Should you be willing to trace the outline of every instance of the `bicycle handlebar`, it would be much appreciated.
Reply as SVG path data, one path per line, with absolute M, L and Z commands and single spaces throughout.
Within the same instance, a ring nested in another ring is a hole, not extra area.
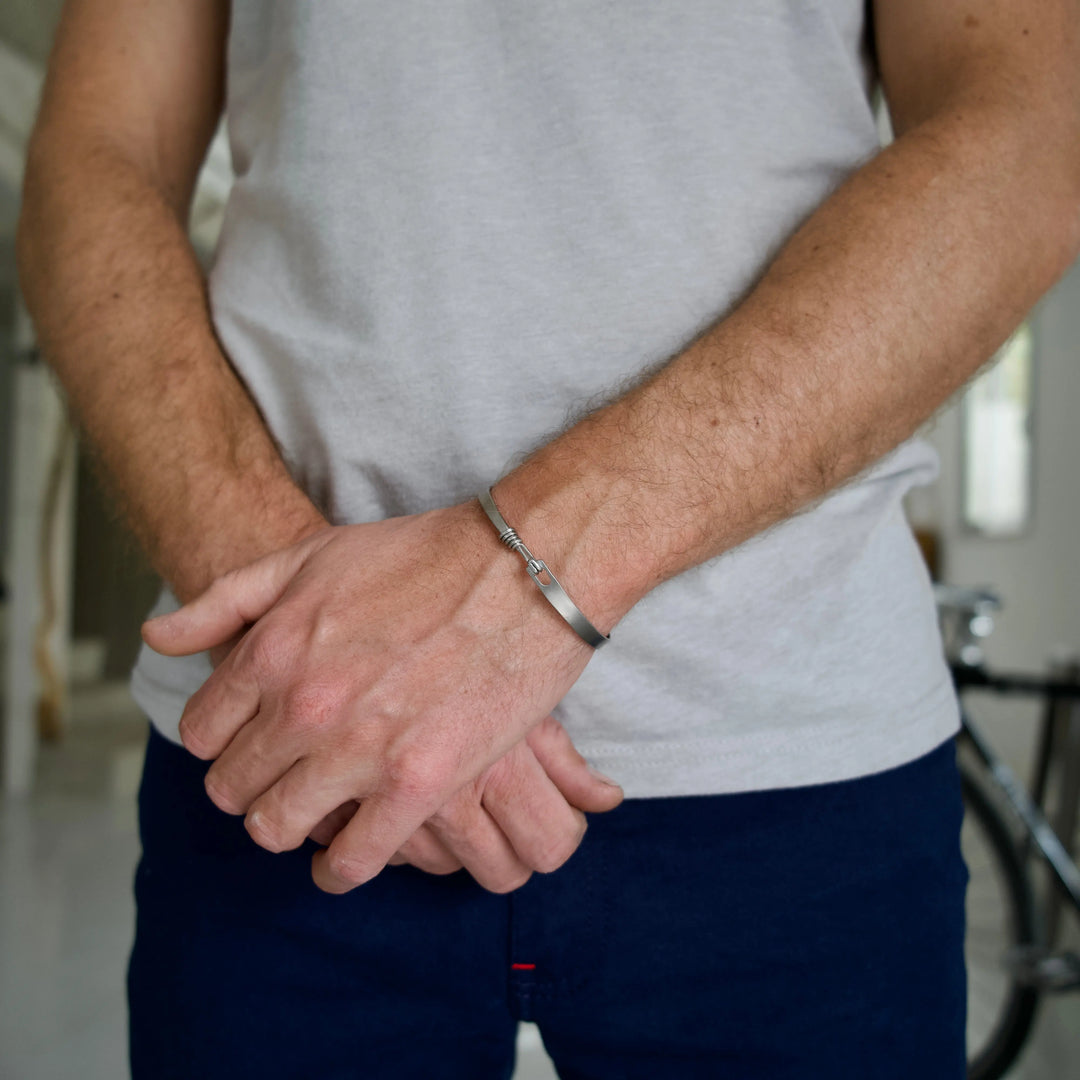
M 954 663 L 949 666 L 956 689 L 976 688 L 996 693 L 1040 696 L 1052 699 L 1080 699 L 1080 682 L 1066 679 L 1034 676 L 1021 673 L 992 673 L 983 666 L 971 666 L 961 663 Z

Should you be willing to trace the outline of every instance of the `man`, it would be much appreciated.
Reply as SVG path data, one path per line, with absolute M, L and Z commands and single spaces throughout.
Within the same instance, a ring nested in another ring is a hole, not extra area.
M 898 503 L 934 466 L 912 432 L 974 373 L 1077 254 L 1080 196 L 1077 14 L 1067 2 L 906 0 L 791 2 L 318 4 L 71 0 L 63 17 L 30 156 L 20 252 L 25 290 L 47 354 L 135 529 L 167 584 L 132 684 L 155 724 L 143 787 L 139 925 L 129 981 L 136 1076 L 509 1076 L 516 1019 L 535 1019 L 563 1077 L 963 1076 L 962 868 L 951 690 L 938 651 L 927 582 Z M 226 91 L 236 181 L 208 292 L 183 235 L 190 193 Z M 879 72 L 898 138 L 879 155 L 868 97 Z M 611 810 L 622 793 L 587 773 L 577 751 L 621 783 L 628 800 L 583 833 L 583 811 Z M 500 515 L 545 569 L 500 546 Z

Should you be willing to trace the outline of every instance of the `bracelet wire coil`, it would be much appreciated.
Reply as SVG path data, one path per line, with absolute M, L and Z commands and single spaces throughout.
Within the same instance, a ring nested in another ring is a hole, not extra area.
M 526 569 L 545 597 L 579 636 L 596 650 L 611 639 L 603 634 L 592 624 L 571 599 L 545 562 L 535 557 L 516 531 L 507 523 L 498 509 L 489 488 L 481 491 L 477 496 L 485 513 L 497 530 L 500 542 L 525 560 Z

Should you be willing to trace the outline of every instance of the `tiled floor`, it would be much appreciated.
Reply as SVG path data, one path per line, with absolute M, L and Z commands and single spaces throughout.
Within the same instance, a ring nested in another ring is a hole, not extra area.
M 126 1074 L 123 991 L 123 977 L 133 918 L 130 883 L 138 848 L 133 801 L 141 762 L 143 731 L 122 688 L 108 688 L 80 698 L 76 722 L 63 746 L 47 748 L 42 756 L 38 791 L 31 802 L 0 807 L 0 1080 L 119 1080 Z M 1047 1001 L 1015 1080 L 1064 1080 L 1080 1076 L 1080 997 Z M 522 1025 L 517 1080 L 548 1080 L 555 1075 L 541 1048 L 535 1028 Z

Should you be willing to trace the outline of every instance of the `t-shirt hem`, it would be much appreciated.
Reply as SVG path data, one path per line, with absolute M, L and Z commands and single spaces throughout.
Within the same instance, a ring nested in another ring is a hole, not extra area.
M 628 744 L 582 741 L 575 746 L 591 765 L 621 785 L 627 798 L 656 798 L 677 795 L 708 795 L 802 787 L 862 778 L 911 763 L 955 736 L 961 726 L 952 683 L 923 703 L 917 717 L 894 713 L 886 717 L 867 715 L 859 724 L 814 724 L 741 736 L 719 734 L 715 737 Z M 883 729 L 897 732 L 895 740 L 882 740 Z

